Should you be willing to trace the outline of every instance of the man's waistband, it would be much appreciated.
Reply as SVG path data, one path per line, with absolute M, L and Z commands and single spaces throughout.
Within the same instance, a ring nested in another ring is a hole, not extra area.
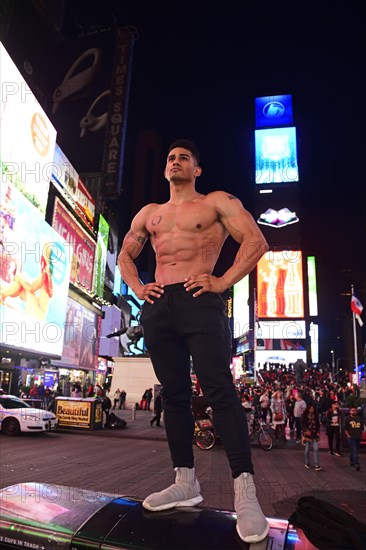
M 184 283 L 185 282 L 181 282 L 172 284 L 166 285 L 164 285 L 164 292 L 166 292 L 178 290 L 185 290 Z

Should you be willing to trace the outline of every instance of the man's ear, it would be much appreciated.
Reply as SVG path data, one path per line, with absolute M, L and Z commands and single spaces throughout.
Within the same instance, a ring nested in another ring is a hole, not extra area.
M 202 174 L 202 168 L 200 166 L 196 166 L 194 170 L 194 174 L 197 178 L 198 177 Z

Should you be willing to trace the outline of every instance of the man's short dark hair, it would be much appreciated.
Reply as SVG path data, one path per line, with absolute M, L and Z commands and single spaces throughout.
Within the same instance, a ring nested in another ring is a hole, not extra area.
M 168 152 L 177 147 L 184 148 L 190 151 L 195 159 L 198 165 L 200 164 L 200 155 L 199 151 L 197 147 L 191 140 L 183 139 L 179 139 L 175 141 L 169 146 Z

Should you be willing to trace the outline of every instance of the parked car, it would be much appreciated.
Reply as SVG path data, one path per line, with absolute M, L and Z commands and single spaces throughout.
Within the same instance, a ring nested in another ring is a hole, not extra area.
M 55 414 L 49 411 L 31 407 L 28 403 L 13 395 L 4 394 L 0 396 L 0 422 L 1 432 L 6 435 L 13 436 L 17 435 L 21 432 L 43 432 L 55 430 L 57 426 L 57 419 Z

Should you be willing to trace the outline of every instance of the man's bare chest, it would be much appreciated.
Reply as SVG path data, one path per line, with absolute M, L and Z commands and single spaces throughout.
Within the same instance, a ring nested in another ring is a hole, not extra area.
M 164 205 L 154 211 L 147 220 L 146 227 L 151 236 L 156 236 L 170 232 L 178 232 L 191 233 L 204 232 L 208 231 L 215 226 L 218 222 L 217 214 L 214 208 L 201 204 L 195 204 L 189 205 L 185 204 L 181 206 Z

